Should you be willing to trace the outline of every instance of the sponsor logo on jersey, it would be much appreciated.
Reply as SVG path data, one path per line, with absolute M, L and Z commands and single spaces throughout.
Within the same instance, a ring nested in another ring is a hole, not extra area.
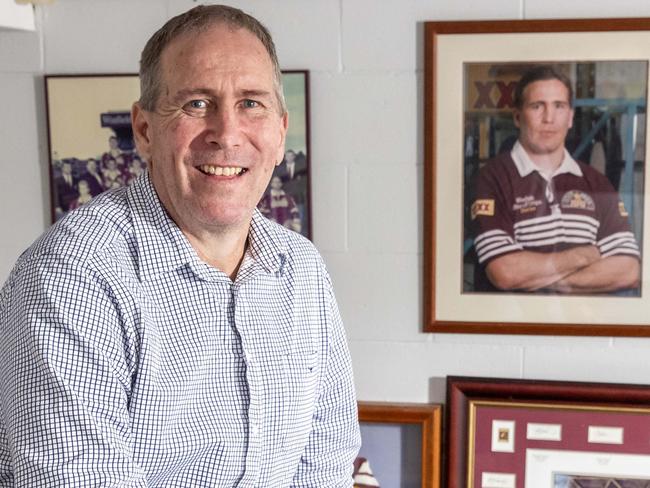
M 477 199 L 473 204 L 471 208 L 471 216 L 472 220 L 479 216 L 494 216 L 495 204 L 494 199 Z
M 512 210 L 516 212 L 518 211 L 522 214 L 524 214 L 536 211 L 539 206 L 542 205 L 542 201 L 538 199 L 535 199 L 533 195 L 529 195 L 522 197 L 516 197 L 515 202 L 512 207 Z
M 566 208 L 593 211 L 595 210 L 595 204 L 591 196 L 584 192 L 577 190 L 573 190 L 565 193 L 561 200 L 561 207 Z
M 621 201 L 619 201 L 618 206 L 619 212 L 622 217 L 628 217 L 629 215 L 626 209 L 625 208 L 624 203 Z

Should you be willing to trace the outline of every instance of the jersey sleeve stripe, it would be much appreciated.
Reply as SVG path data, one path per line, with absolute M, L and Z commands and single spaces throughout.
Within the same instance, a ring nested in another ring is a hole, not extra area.
M 632 232 L 627 231 L 625 232 L 618 232 L 610 235 L 602 239 L 598 242 L 598 246 L 602 246 L 607 244 L 611 241 L 617 241 L 623 238 L 636 242 L 634 236 Z
M 638 249 L 626 248 L 619 247 L 607 252 L 605 252 L 600 255 L 603 257 L 607 257 L 617 255 L 630 255 L 638 257 L 640 257 L 640 253 Z
M 491 258 L 499 255 L 511 252 L 519 251 L 523 250 L 521 246 L 516 244 L 512 244 L 514 245 L 503 246 L 493 250 L 484 254 L 479 254 L 478 257 L 479 263 L 483 264 L 482 263 Z

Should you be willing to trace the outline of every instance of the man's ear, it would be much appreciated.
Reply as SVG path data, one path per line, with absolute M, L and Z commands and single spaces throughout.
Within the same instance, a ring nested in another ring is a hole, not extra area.
M 516 127 L 519 128 L 520 126 L 520 116 L 521 114 L 519 110 L 518 109 L 514 109 L 513 112 L 513 120 Z
M 281 137 L 280 144 L 278 150 L 278 154 L 276 158 L 276 166 L 280 165 L 284 158 L 286 136 L 288 128 L 288 119 L 289 115 L 286 111 L 282 117 L 281 126 Z
M 140 106 L 139 102 L 135 102 L 132 106 L 131 113 L 131 120 L 134 140 L 138 153 L 142 157 L 149 163 L 151 162 L 151 144 L 150 121 L 151 113 L 145 110 Z

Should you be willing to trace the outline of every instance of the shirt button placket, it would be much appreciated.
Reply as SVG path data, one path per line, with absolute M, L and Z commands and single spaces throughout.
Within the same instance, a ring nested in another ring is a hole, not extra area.
M 249 392 L 248 425 L 248 448 L 246 456 L 245 473 L 238 487 L 252 487 L 259 486 L 259 477 L 261 466 L 261 451 L 260 402 L 261 382 L 259 365 L 256 360 L 253 346 L 254 340 L 251 336 L 252 332 L 249 326 L 250 312 L 250 307 L 244 297 L 240 286 L 233 285 L 233 296 L 235 307 L 235 326 L 240 334 L 244 359 L 246 364 L 246 376 Z

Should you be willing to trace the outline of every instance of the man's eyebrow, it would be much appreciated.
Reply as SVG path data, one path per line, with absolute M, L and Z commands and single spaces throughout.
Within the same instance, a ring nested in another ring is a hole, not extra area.
M 185 99 L 189 97 L 200 95 L 202 96 L 209 95 L 213 94 L 213 91 L 207 88 L 202 88 L 189 88 L 180 90 L 173 95 L 173 100 L 180 100 Z
M 209 88 L 198 87 L 196 88 L 190 88 L 182 89 L 175 93 L 173 97 L 174 100 L 182 100 L 194 96 L 218 96 L 215 91 Z M 272 92 L 268 90 L 258 89 L 242 89 L 237 92 L 237 95 L 241 97 L 252 98 L 267 97 L 272 96 Z
M 541 99 L 537 99 L 535 100 L 531 100 L 526 103 L 531 104 L 538 104 L 543 103 L 541 104 L 548 103 L 563 103 L 570 104 L 570 101 L 562 99 L 548 100 Z
M 263 97 L 267 97 L 272 95 L 272 92 L 267 90 L 253 89 L 245 89 L 238 92 L 240 96 L 248 97 L 250 98 Z

